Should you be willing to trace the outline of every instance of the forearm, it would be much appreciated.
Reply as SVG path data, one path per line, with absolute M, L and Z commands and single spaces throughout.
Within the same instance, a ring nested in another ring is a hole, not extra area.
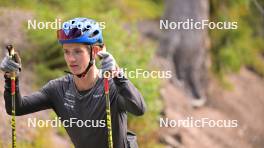
M 117 88 L 119 97 L 119 101 L 121 105 L 126 110 L 136 115 L 143 115 L 146 109 L 146 107 L 143 96 L 141 94 L 137 89 L 128 79 L 124 78 L 114 78 L 114 82 Z
M 18 116 L 27 114 L 42 110 L 47 109 L 51 107 L 51 104 L 47 98 L 44 94 L 40 92 L 36 92 L 28 96 L 21 97 L 20 91 L 19 88 L 19 82 L 20 81 L 16 80 L 16 84 L 15 103 L 15 107 L 16 115 Z M 12 114 L 12 103 L 11 86 L 10 88 L 11 80 L 8 78 L 6 78 L 5 83 L 5 87 L 4 96 L 6 112 L 10 115 Z

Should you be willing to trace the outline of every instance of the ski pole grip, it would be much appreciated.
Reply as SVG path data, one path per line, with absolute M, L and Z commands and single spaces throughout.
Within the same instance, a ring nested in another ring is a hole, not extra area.
M 11 57 L 11 59 L 15 61 L 17 63 L 21 64 L 21 60 L 19 55 L 16 53 L 14 47 L 11 45 L 7 45 L 6 48 L 8 51 L 9 57 Z M 22 70 L 20 69 L 19 69 L 20 71 Z
M 17 62 L 15 56 L 15 50 L 13 46 L 14 45 L 9 44 L 11 45 L 7 45 L 6 48 L 8 51 L 9 56 L 13 59 L 11 60 L 15 60 L 13 61 Z
M 11 45 L 7 45 L 6 48 L 8 51 L 8 53 L 11 59 L 15 61 L 16 61 L 15 56 L 15 51 L 13 45 L 9 44 Z M 16 75 L 16 73 L 15 72 L 11 72 L 11 79 L 15 79 Z
M 15 52 L 13 51 L 14 49 L 12 45 L 7 45 L 6 47 L 8 51 L 10 57 L 11 55 L 12 57 L 12 52 Z

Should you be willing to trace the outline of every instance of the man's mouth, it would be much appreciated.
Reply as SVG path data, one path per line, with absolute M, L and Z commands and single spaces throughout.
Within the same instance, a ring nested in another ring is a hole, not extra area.
M 75 68 L 79 66 L 78 65 L 70 65 L 71 68 Z

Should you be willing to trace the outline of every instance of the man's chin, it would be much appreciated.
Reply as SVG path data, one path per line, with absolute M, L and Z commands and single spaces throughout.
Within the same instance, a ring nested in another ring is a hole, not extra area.
M 70 72 L 74 75 L 80 75 L 82 73 L 78 71 L 72 71 Z

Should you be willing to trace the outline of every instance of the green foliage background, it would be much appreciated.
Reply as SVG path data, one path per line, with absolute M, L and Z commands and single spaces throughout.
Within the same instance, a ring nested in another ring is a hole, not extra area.
M 139 68 L 147 70 L 154 69 L 149 64 L 155 52 L 156 44 L 148 40 L 142 39 L 137 29 L 137 22 L 141 20 L 150 19 L 158 19 L 163 13 L 163 0 L 114 0 L 110 1 L 104 0 L 79 0 L 81 1 L 71 0 L 66 1 L 60 0 L 29 0 L 11 1 L 1 0 L 1 7 L 7 7 L 11 9 L 21 9 L 33 13 L 35 19 L 39 21 L 54 21 L 56 17 L 65 20 L 76 17 L 87 17 L 106 22 L 106 29 L 103 30 L 104 41 L 107 46 L 107 50 L 112 53 L 120 66 L 132 70 Z M 264 50 L 264 44 L 263 40 L 264 36 L 264 18 L 251 0 L 210 0 L 210 19 L 215 22 L 222 21 L 237 21 L 239 28 L 236 30 L 210 30 L 211 46 L 212 71 L 222 80 L 227 73 L 234 72 L 238 72 L 243 67 L 249 68 L 261 76 L 264 77 L 264 64 L 263 60 Z M 31 48 L 22 53 L 23 61 L 24 65 L 33 68 L 38 77 L 37 85 L 41 86 L 51 79 L 64 75 L 63 70 L 67 70 L 63 57 L 62 47 L 57 43 L 55 30 L 28 30 L 25 23 L 25 29 L 29 42 Z M 129 128 L 135 131 L 138 135 L 140 146 L 144 148 L 154 148 L 163 147 L 158 142 L 157 136 L 158 130 L 158 122 L 159 114 L 162 108 L 162 103 L 159 99 L 159 87 L 160 81 L 156 79 L 149 79 L 139 78 L 131 80 L 141 92 L 145 98 L 148 108 L 147 112 L 143 117 L 135 118 L 129 115 Z M 48 147 L 44 145 L 50 140 L 47 137 L 43 143 L 43 136 L 50 130 L 44 130 L 40 129 L 41 134 L 37 136 L 37 140 L 33 143 L 21 142 L 18 147 Z M 65 136 L 65 131 L 62 129 L 58 129 L 60 135 Z M 259 0 L 260 4 L 264 7 L 264 1 Z M 50 118 L 54 118 L 54 113 Z
M 252 0 L 234 0 L 230 1 L 228 0 L 220 1 L 216 0 L 212 0 L 210 5 L 211 9 L 210 13 L 211 21 L 234 21 L 238 22 L 238 29 L 234 30 L 211 30 L 210 34 L 212 45 L 211 51 L 212 55 L 212 69 L 219 77 L 225 83 L 224 75 L 231 72 L 238 72 L 242 67 L 246 67 L 254 71 L 258 74 L 263 77 L 264 75 L 264 62 L 263 58 L 264 52 L 264 16 L 260 12 L 255 5 Z M 264 8 L 264 1 L 258 0 L 259 4 Z

